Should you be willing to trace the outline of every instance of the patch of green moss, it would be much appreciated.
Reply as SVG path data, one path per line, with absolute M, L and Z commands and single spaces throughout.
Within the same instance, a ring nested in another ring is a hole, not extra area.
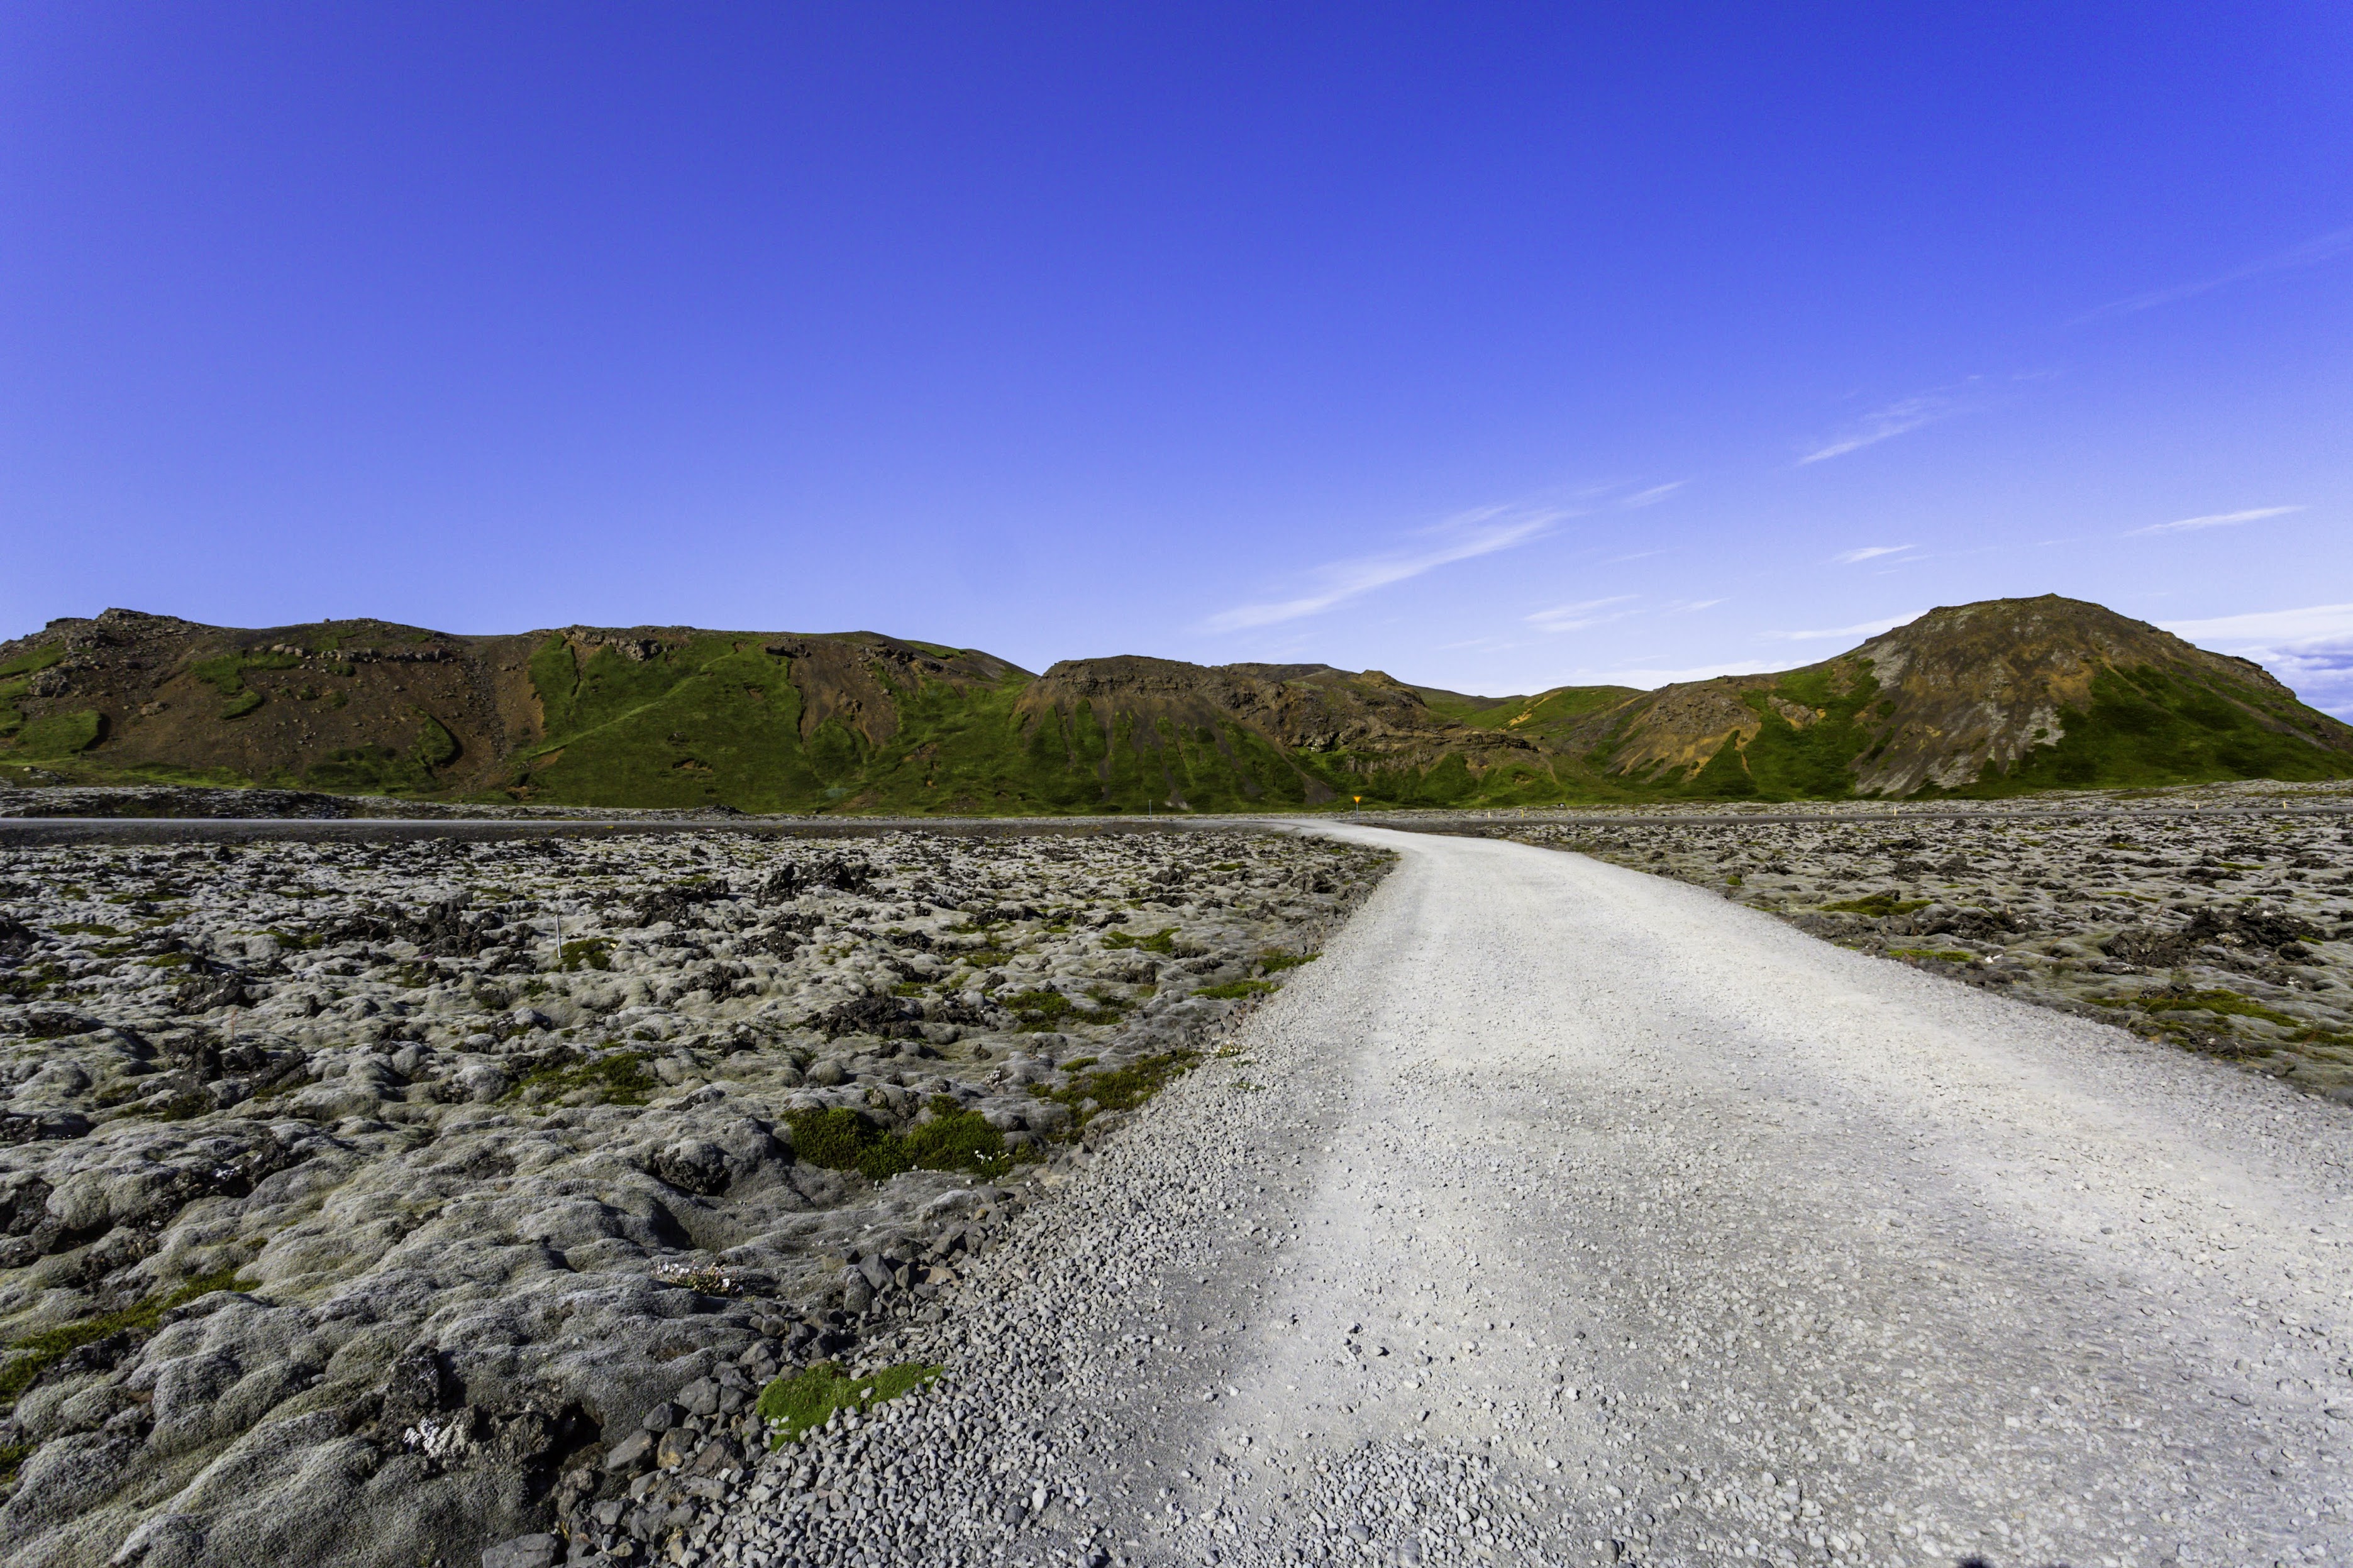
M 1274 983 L 1261 980 L 1242 980 L 1198 989 L 1192 994 L 1197 996 L 1217 999 L 1236 999 L 1270 994 L 1280 988 Z
M 1978 954 L 1957 950 L 1912 949 L 1890 949 L 1890 955 L 1897 958 L 1937 961 L 1959 963 L 1972 963 L 1978 962 Z
M 210 685 L 224 698 L 237 699 L 249 690 L 244 679 L 248 670 L 276 670 L 300 667 L 301 660 L 297 656 L 266 651 L 234 651 L 189 665 L 187 672 L 198 680 Z
M 609 1052 L 573 1065 L 544 1067 L 528 1075 L 502 1096 L 503 1101 L 529 1098 L 545 1100 L 562 1100 L 581 1090 L 592 1091 L 592 1104 L 641 1105 L 659 1086 L 659 1080 L 645 1068 L 646 1053 L 635 1051 Z
M 1124 931 L 1111 931 L 1103 937 L 1102 944 L 1105 950 L 1121 950 L 1131 949 L 1166 956 L 1172 952 L 1177 928 L 1171 926 L 1146 936 L 1139 937 Z
M 1320 957 L 1320 953 L 1297 953 L 1271 949 L 1260 953 L 1259 962 L 1263 970 L 1270 973 L 1278 973 L 1312 963 Z
M 1199 1053 L 1189 1048 L 1143 1058 L 1124 1067 L 1071 1074 L 1067 1085 L 1058 1089 L 1033 1083 L 1029 1089 L 1033 1097 L 1060 1104 L 1071 1112 L 1073 1133 L 1103 1111 L 1128 1111 L 1143 1104 L 1176 1078 L 1192 1069 L 1200 1060 Z
M 559 972 L 587 970 L 608 972 L 611 968 L 609 954 L 614 945 L 613 940 L 608 938 L 587 938 L 564 942 L 560 948 L 556 967 Z
M 51 667 L 62 661 L 66 652 L 62 646 L 55 644 L 27 651 L 0 665 L 0 678 L 26 676 Z
M 16 734 L 15 748 L 19 754 L 38 758 L 63 758 L 76 755 L 97 744 L 106 733 L 105 715 L 91 710 L 47 715 L 24 722 Z
M 37 972 L 21 968 L 12 972 L 0 972 L 0 998 L 15 1001 L 31 1000 L 47 990 L 61 977 L 54 969 L 47 968 Z
M 944 1368 L 934 1363 L 904 1363 L 865 1378 L 851 1378 L 835 1363 L 821 1363 L 770 1383 L 763 1389 L 754 1408 L 771 1433 L 770 1448 L 777 1449 L 821 1426 L 838 1411 L 863 1410 L 930 1386 L 942 1375 Z
M 2221 989 L 2197 991 L 2188 996 L 2146 995 L 2126 1001 L 2106 1001 L 2103 1005 L 2113 1007 L 2129 1007 L 2152 1015 L 2197 1012 L 2217 1016 L 2251 1017 L 2297 1031 L 2307 1027 L 2305 1021 L 2264 1005 L 2241 994 Z
M 931 1118 L 900 1132 L 887 1131 L 861 1111 L 845 1106 L 790 1112 L 786 1118 L 797 1158 L 825 1168 L 855 1171 L 878 1183 L 910 1170 L 967 1171 L 988 1176 L 1002 1175 L 1020 1161 L 1018 1153 L 1008 1148 L 1002 1133 L 978 1113 L 962 1108 L 951 1097 L 938 1096 L 930 1103 Z
M 1879 891 L 1861 898 L 1825 904 L 1821 907 L 1825 911 L 1855 913 L 1883 920 L 1927 907 L 1931 900 L 1902 900 L 1891 891 Z
M 125 1331 L 143 1337 L 153 1331 L 166 1312 L 217 1290 L 250 1290 L 256 1282 L 239 1278 L 234 1268 L 195 1278 L 173 1289 L 153 1295 L 136 1305 L 37 1332 L 16 1341 L 8 1347 L 9 1358 L 0 1368 L 0 1409 L 12 1408 L 16 1399 L 52 1364 L 79 1348 Z
M 1069 997 L 1058 991 L 1047 989 L 997 996 L 995 1000 L 1014 1013 L 1023 1032 L 1038 1032 L 1053 1028 L 1075 1010 Z

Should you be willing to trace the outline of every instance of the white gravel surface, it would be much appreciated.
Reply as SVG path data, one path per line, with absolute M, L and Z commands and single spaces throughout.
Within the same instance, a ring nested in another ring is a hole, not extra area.
M 2353 1562 L 2343 1467 L 2348 1432 L 2348 1110 L 2095 1024 L 2028 1006 L 1826 944 L 1704 890 L 1519 844 L 1342 829 L 1405 857 L 1352 924 L 1306 969 L 976 1269 L 948 1321 L 869 1353 L 945 1363 L 939 1387 L 786 1447 L 723 1525 L 679 1542 L 681 1557 L 736 1563 L 1720 1563 L 2192 1564 Z

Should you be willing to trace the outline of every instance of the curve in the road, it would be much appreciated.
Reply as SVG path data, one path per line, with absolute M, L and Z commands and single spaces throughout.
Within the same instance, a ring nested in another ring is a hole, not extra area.
M 1398 849 L 1401 863 L 1350 926 L 1208 1065 L 1170 1090 L 975 1281 L 964 1312 L 909 1348 L 950 1363 L 942 1393 L 795 1452 L 766 1502 L 730 1521 L 741 1561 L 1144 1562 L 2053 1563 L 2258 1563 L 2353 1561 L 2345 1493 L 2348 1268 L 2342 1235 L 2353 1111 L 2093 1023 L 2031 1008 L 1829 945 L 1698 889 L 1520 844 L 1317 826 Z M 877 1463 L 896 1490 L 857 1489 Z

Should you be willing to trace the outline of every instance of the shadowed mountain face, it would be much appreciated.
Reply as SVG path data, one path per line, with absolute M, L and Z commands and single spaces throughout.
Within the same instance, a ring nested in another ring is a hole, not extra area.
M 1369 805 L 1514 804 L 1675 798 L 1792 799 L 2353 776 L 2353 728 L 2304 706 L 2267 673 L 2082 601 L 2050 596 L 1942 608 L 1835 658 L 1786 673 L 1722 678 L 1642 692 L 1614 687 L 1558 689 L 1529 697 L 1476 698 L 1319 665 L 1196 665 L 1134 656 L 1064 661 L 1038 677 L 988 655 L 863 633 L 819 635 L 580 627 L 478 638 L 364 620 L 246 631 L 115 609 L 0 646 L 0 770 L 21 778 L 277 784 L 348 793 L 608 805 L 949 813 L 1284 809 L 1362 798 Z

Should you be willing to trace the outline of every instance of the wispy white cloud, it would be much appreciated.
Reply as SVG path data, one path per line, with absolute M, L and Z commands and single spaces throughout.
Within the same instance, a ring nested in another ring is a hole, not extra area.
M 1914 395 L 1873 410 L 1848 429 L 1800 456 L 1797 461 L 1802 466 L 1849 454 L 1962 413 L 1971 406 L 1967 395 L 1980 378 L 1971 377 L 1962 383 Z
M 2251 658 L 2295 689 L 2305 701 L 2344 719 L 2353 720 L 2353 604 L 2334 604 L 2217 617 L 2163 622 L 2164 628 L 2194 643 Z
M 1831 558 L 1832 563 L 1852 564 L 1879 557 L 1899 553 L 1915 548 L 1910 544 L 1895 546 L 1876 546 L 1862 547 L 1839 553 Z
M 2353 637 L 2353 604 L 2339 604 L 2199 619 L 2161 622 L 2163 628 L 2194 642 L 2230 646 L 2247 643 L 2284 644 Z
M 2198 531 L 2218 527 L 2233 526 L 2304 510 L 2300 504 L 2250 509 L 2229 512 L 2191 517 L 2129 531 L 2126 537 Z
M 1677 601 L 1663 606 L 1668 613 L 1685 613 L 1700 611 L 1725 603 L 1726 599 L 1720 597 L 1695 601 Z
M 1238 605 L 1210 616 L 1203 624 L 1204 630 L 1221 632 L 1271 626 L 1316 614 L 1373 591 L 1421 575 L 1445 565 L 1513 548 L 1542 536 L 1571 511 L 1557 510 L 1527 512 L 1504 507 L 1489 507 L 1456 515 L 1430 531 L 1441 541 L 1425 548 L 1333 562 L 1308 574 L 1317 585 L 1293 598 Z
M 1926 612 L 1915 611 L 1839 628 L 1765 632 L 1762 636 L 1774 640 L 1818 640 L 1873 636 L 1914 620 Z
M 2263 258 L 2197 281 L 2144 292 L 2104 304 L 2073 320 L 2069 325 L 2078 325 L 2106 318 L 2130 314 L 2183 300 L 2210 291 L 2264 275 L 2317 265 L 2353 251 L 2353 227 L 2328 233 Z
M 1577 602 L 1535 612 L 1524 617 L 1526 622 L 1548 632 L 1563 632 L 1580 629 L 1625 618 L 1633 614 L 1633 610 L 1612 607 L 1632 605 L 1637 595 L 1624 595 Z
M 1772 668 L 1765 662 L 1754 658 L 1722 662 L 1679 668 L 1667 668 L 1646 666 L 1625 667 L 1598 671 L 1579 671 L 1557 684 L 1567 685 L 1623 685 L 1649 689 L 1670 684 L 1706 679 L 1724 675 L 1755 673 Z
M 1687 485 L 1688 480 L 1678 480 L 1654 486 L 1637 492 L 1623 499 L 1620 504 L 1629 509 L 1646 507 L 1664 500 Z

